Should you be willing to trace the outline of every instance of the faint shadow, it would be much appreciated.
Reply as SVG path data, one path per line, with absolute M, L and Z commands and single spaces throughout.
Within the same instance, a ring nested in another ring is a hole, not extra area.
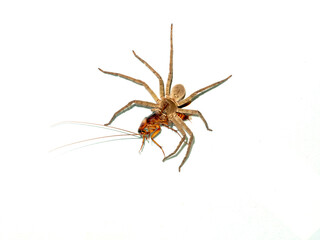
M 311 236 L 312 237 L 307 240 L 319 240 L 320 238 L 320 229 L 319 229 Z

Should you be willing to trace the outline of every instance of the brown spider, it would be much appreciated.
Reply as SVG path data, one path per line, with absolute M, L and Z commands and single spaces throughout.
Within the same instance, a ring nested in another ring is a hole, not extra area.
M 165 91 L 164 90 L 164 83 L 161 77 L 147 62 L 142 59 L 133 51 L 134 56 L 137 58 L 151 70 L 159 80 L 160 92 L 160 99 L 145 82 L 119 73 L 104 71 L 99 68 L 101 72 L 123 78 L 144 86 L 151 95 L 156 103 L 146 102 L 148 101 L 133 100 L 116 112 L 111 119 L 105 126 L 110 125 L 118 115 L 134 106 L 139 106 L 152 109 L 153 114 L 143 120 L 139 129 L 139 133 L 143 138 L 142 147 L 146 138 L 151 138 L 156 144 L 163 151 L 161 146 L 153 139 L 161 132 L 161 126 L 165 126 L 170 128 L 173 124 L 181 134 L 182 137 L 176 149 L 169 155 L 164 157 L 163 161 L 164 161 L 176 154 L 184 142 L 187 141 L 188 145 L 186 154 L 179 167 L 179 172 L 186 161 L 190 154 L 194 140 L 194 136 L 192 132 L 184 122 L 184 120 L 188 119 L 190 115 L 200 117 L 206 126 L 207 130 L 212 131 L 209 127 L 201 112 L 197 110 L 182 109 L 202 94 L 218 86 L 228 80 L 233 75 L 231 75 L 225 79 L 200 89 L 196 91 L 186 98 L 184 98 L 186 92 L 184 86 L 181 84 L 175 85 L 171 90 L 171 86 L 173 75 L 173 55 L 172 32 L 173 25 L 171 23 L 170 46 L 170 61 L 168 78 Z M 189 142 L 187 139 L 186 132 L 190 137 Z

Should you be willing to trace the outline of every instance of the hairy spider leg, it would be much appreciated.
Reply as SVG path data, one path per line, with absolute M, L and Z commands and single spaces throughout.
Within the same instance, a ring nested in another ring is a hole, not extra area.
M 135 52 L 136 51 L 132 51 L 135 57 L 141 61 L 142 63 L 146 65 L 148 69 L 152 71 L 159 80 L 160 97 L 160 98 L 164 97 L 164 83 L 162 78 L 159 73 L 154 70 L 147 62 L 138 56 Z
M 212 129 L 210 129 L 207 123 L 207 122 L 200 111 L 196 110 L 183 109 L 179 108 L 178 107 L 177 112 L 181 114 L 186 114 L 194 116 L 200 117 L 204 123 L 207 129 L 207 130 L 212 131 Z
M 209 91 L 225 82 L 226 81 L 233 76 L 231 75 L 225 79 L 222 80 L 212 84 L 208 86 L 198 90 L 193 93 L 188 97 L 179 101 L 178 104 L 179 107 L 183 106 L 190 103 L 198 97 L 205 93 L 207 91 Z
M 190 137 L 188 142 L 188 146 L 187 151 L 184 158 L 181 163 L 179 167 L 179 172 L 180 172 L 183 165 L 184 165 L 188 158 L 191 152 L 193 145 L 194 141 L 194 137 L 193 133 L 183 121 L 179 118 L 177 118 L 177 125 L 182 126 L 183 129 L 187 132 Z
M 180 133 L 181 133 L 182 137 L 178 145 L 174 151 L 169 155 L 164 158 L 163 161 L 165 161 L 170 158 L 177 153 L 177 152 L 180 148 L 183 142 L 189 143 L 188 142 L 188 140 L 185 132 L 183 128 L 179 122 L 180 121 L 176 120 L 176 117 L 173 117 L 171 120 L 173 123 L 177 128 Z M 182 121 L 178 116 L 177 119 L 180 119 Z
M 149 102 L 137 100 L 132 100 L 134 101 L 131 101 L 126 105 L 116 112 L 108 123 L 107 123 L 103 125 L 107 126 L 113 122 L 116 117 L 125 111 L 129 109 L 134 106 L 139 106 L 147 108 L 153 108 L 157 106 L 156 104 Z
M 170 41 L 170 56 L 169 71 L 168 78 L 166 86 L 166 96 L 168 97 L 170 96 L 170 92 L 171 86 L 173 75 L 173 47 L 172 36 L 173 24 L 171 24 Z
M 144 86 L 146 89 L 148 91 L 155 101 L 156 102 L 160 101 L 159 100 L 159 99 L 155 93 L 153 91 L 145 82 L 138 79 L 136 79 L 126 75 L 118 73 L 105 71 L 99 68 L 98 68 L 100 71 L 106 74 L 107 74 L 120 77 L 125 79 L 128 80 L 132 81 L 137 84 Z

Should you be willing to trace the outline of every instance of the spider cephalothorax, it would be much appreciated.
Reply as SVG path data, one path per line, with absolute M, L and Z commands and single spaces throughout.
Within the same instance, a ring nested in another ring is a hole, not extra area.
M 231 76 L 231 75 L 225 79 L 198 90 L 196 91 L 186 98 L 184 98 L 186 92 L 182 84 L 175 85 L 171 90 L 171 86 L 173 74 L 173 55 L 172 32 L 172 25 L 171 23 L 170 46 L 170 56 L 169 73 L 165 90 L 164 87 L 164 83 L 161 77 L 147 62 L 142 59 L 133 51 L 133 54 L 154 73 L 159 80 L 160 94 L 160 99 L 146 83 L 140 80 L 118 73 L 104 71 L 99 68 L 100 71 L 107 74 L 118 76 L 144 86 L 154 99 L 155 103 L 137 100 L 133 100 L 116 112 L 106 126 L 110 124 L 119 114 L 133 106 L 139 106 L 151 109 L 153 113 L 142 121 L 138 131 L 143 138 L 142 147 L 146 138 L 151 138 L 162 151 L 162 147 L 153 139 L 161 132 L 161 125 L 170 128 L 175 131 L 177 131 L 170 126 L 175 126 L 177 130 L 182 136 L 178 145 L 174 151 L 163 159 L 164 161 L 176 154 L 184 142 L 188 142 L 188 146 L 186 154 L 182 162 L 179 167 L 179 172 L 186 161 L 190 154 L 194 137 L 192 132 L 184 122 L 185 120 L 189 119 L 189 116 L 196 116 L 200 117 L 209 131 L 211 131 L 205 119 L 198 110 L 182 109 L 188 105 L 201 94 L 218 86 L 228 80 Z M 190 137 L 187 141 L 187 133 Z

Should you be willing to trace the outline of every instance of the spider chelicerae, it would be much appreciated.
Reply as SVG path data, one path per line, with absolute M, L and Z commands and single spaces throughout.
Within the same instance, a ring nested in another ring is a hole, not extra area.
M 99 68 L 101 72 L 126 79 L 140 85 L 144 86 L 151 95 L 155 102 L 156 103 L 138 100 L 131 101 L 115 113 L 109 122 L 104 125 L 106 126 L 112 123 L 117 116 L 134 106 L 139 106 L 151 109 L 153 113 L 148 117 L 143 120 L 139 129 L 139 133 L 143 138 L 142 148 L 146 138 L 151 138 L 162 151 L 162 147 L 153 139 L 161 132 L 161 125 L 170 128 L 175 131 L 171 126 L 175 126 L 177 130 L 182 136 L 178 145 L 172 153 L 164 157 L 163 162 L 176 154 L 184 142 L 188 143 L 188 147 L 185 155 L 179 167 L 179 171 L 189 157 L 194 140 L 194 134 L 184 122 L 185 120 L 189 119 L 189 116 L 196 116 L 200 117 L 206 126 L 207 130 L 212 131 L 200 111 L 196 110 L 184 109 L 184 107 L 188 105 L 198 97 L 208 91 L 218 86 L 228 80 L 232 75 L 222 80 L 200 89 L 196 91 L 186 98 L 184 98 L 186 92 L 184 87 L 181 83 L 176 85 L 171 89 L 173 74 L 173 54 L 172 31 L 173 26 L 171 23 L 170 44 L 170 56 L 169 73 L 165 89 L 162 77 L 145 61 L 141 58 L 133 51 L 134 56 L 140 60 L 148 69 L 152 71 L 159 80 L 160 98 L 153 91 L 145 82 L 119 73 L 105 71 Z M 189 138 L 186 137 L 188 133 Z

